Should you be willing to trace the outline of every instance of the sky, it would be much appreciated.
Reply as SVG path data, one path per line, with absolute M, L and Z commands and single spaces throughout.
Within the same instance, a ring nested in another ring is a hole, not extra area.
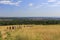
M 0 0 L 0 17 L 60 17 L 60 0 Z

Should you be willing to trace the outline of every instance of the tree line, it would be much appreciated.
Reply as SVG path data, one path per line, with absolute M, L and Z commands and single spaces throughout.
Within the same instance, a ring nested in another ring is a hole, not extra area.
M 30 24 L 41 25 L 47 25 L 56 24 L 60 24 L 60 20 L 13 20 L 11 21 L 0 21 L 0 25 L 15 25 L 26 24 Z

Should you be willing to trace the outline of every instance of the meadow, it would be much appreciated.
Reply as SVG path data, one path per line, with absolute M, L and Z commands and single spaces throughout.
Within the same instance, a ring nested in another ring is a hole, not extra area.
M 7 27 L 13 26 L 11 25 L 7 25 L 9 26 L 0 26 L 0 40 L 60 40 L 60 25 L 14 25 L 16 27 L 18 28 L 12 29 L 7 29 Z

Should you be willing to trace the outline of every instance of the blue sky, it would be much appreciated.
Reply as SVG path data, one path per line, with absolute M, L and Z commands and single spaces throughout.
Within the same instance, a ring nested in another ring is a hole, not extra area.
M 60 17 L 60 0 L 0 0 L 0 17 Z

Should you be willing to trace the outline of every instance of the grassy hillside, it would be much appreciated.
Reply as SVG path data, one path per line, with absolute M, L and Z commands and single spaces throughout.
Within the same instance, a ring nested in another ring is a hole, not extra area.
M 32 25 L 32 26 L 31 25 L 20 25 L 20 28 L 12 29 L 12 30 L 6 28 L 8 26 L 0 26 L 0 40 L 60 40 L 60 25 Z M 15 25 L 15 26 L 19 26 L 19 25 Z M 11 26 L 11 25 L 10 25 Z M 9 27 L 9 26 L 8 27 Z M 31 26 L 31 27 L 30 27 Z

